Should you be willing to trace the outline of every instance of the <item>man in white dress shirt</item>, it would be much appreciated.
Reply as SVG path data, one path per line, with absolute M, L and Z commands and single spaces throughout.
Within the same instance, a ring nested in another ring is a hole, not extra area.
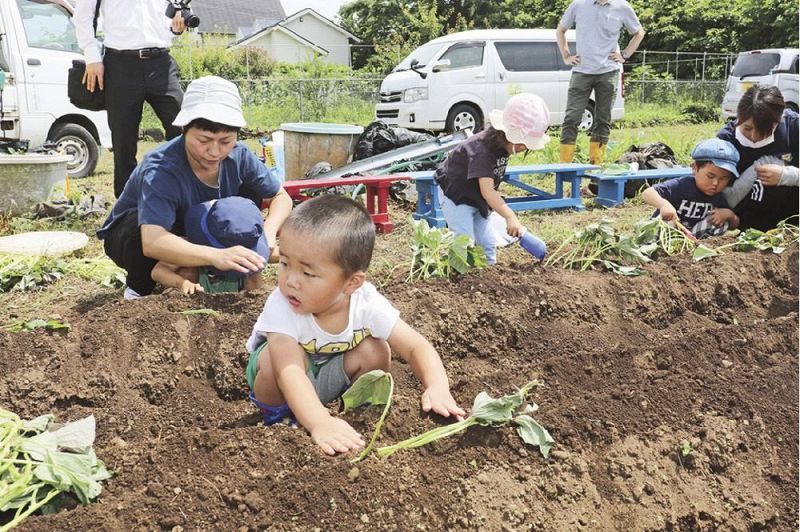
M 136 157 L 139 126 L 145 100 L 151 105 L 163 125 L 168 140 L 180 135 L 181 129 L 171 124 L 180 110 L 183 96 L 178 77 L 177 65 L 167 52 L 174 36 L 182 33 L 186 26 L 179 9 L 171 20 L 165 16 L 166 0 L 100 0 L 100 16 L 103 20 L 104 52 L 95 35 L 94 18 L 98 0 L 77 0 L 74 16 L 77 38 L 86 58 L 86 74 L 83 80 L 89 91 L 104 90 L 109 125 L 112 135 L 114 162 L 114 192 L 116 197 L 120 196 L 129 177 L 137 163 Z

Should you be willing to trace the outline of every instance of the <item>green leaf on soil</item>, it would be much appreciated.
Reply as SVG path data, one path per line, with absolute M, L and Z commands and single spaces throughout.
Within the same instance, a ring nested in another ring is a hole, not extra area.
M 718 256 L 722 253 L 714 249 L 708 247 L 703 244 L 699 244 L 695 249 L 693 253 L 693 262 L 697 262 L 713 257 Z
M 530 416 L 523 414 L 514 418 L 514 421 L 517 425 L 517 432 L 525 443 L 534 446 L 538 446 L 541 453 L 544 458 L 548 458 L 550 449 L 554 446 L 555 442 L 549 432 Z

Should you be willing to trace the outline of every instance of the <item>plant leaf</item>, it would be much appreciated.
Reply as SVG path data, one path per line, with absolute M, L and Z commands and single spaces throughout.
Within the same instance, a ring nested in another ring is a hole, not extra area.
M 380 405 L 387 404 L 391 399 L 391 388 L 390 375 L 382 370 L 373 370 L 362 375 L 346 390 L 342 396 L 342 400 L 344 405 L 344 412 L 363 405 Z
M 548 458 L 550 449 L 554 446 L 555 442 L 549 432 L 530 416 L 524 414 L 515 417 L 513 421 L 517 424 L 517 432 L 525 443 L 534 446 L 538 446 L 541 453 L 544 458 Z
M 702 244 L 699 244 L 695 249 L 693 253 L 693 262 L 698 262 L 702 260 L 720 255 L 720 251 L 719 253 L 716 249 L 709 248 Z

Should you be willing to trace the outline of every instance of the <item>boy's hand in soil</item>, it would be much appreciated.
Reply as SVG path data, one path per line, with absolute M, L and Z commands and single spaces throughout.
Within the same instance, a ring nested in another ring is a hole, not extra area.
M 459 421 L 463 420 L 466 413 L 463 409 L 458 406 L 455 400 L 452 396 L 448 386 L 438 386 L 434 385 L 427 388 L 424 392 L 421 399 L 422 407 L 423 411 L 428 412 L 432 411 L 444 417 L 454 416 Z
M 189 280 L 184 280 L 181 284 L 181 289 L 182 293 L 188 295 L 192 295 L 198 293 L 204 292 L 204 288 L 200 284 L 194 283 Z
M 364 448 L 365 443 L 361 435 L 344 420 L 336 417 L 328 416 L 317 423 L 311 431 L 312 438 L 316 444 L 320 446 L 325 453 L 329 455 L 334 455 L 337 453 L 346 453 L 350 451 L 356 451 Z
M 418 332 L 400 318 L 389 336 L 388 342 L 392 350 L 409 363 L 413 372 L 421 381 L 425 390 L 421 399 L 422 407 L 425 412 L 433 411 L 438 414 L 447 417 L 454 416 L 460 420 L 465 414 L 464 410 L 459 407 L 450 392 L 448 378 L 440 357 L 434 347 Z

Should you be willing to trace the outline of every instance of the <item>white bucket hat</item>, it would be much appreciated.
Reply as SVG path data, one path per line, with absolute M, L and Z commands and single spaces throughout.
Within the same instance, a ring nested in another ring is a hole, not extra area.
M 514 144 L 524 144 L 528 149 L 535 150 L 542 149 L 550 141 L 550 137 L 545 133 L 550 123 L 550 113 L 543 99 L 535 94 L 527 93 L 522 93 L 513 96 L 509 99 L 502 110 L 493 110 L 490 114 L 490 122 L 494 128 L 504 132 L 508 141 Z
M 240 128 L 246 124 L 242 111 L 241 99 L 237 87 L 229 81 L 216 76 L 205 76 L 192 81 L 185 92 L 181 109 L 173 122 L 175 126 L 184 127 L 192 121 L 200 118 L 228 126 Z

